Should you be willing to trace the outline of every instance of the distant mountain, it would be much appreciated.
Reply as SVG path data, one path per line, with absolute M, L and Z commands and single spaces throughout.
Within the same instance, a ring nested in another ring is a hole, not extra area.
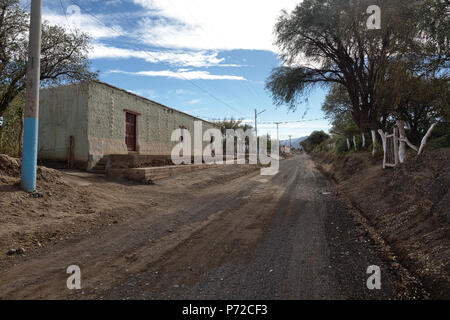
M 292 138 L 292 147 L 298 149 L 300 148 L 300 142 L 301 142 L 308 138 L 309 137 L 302 137 L 300 138 Z M 284 145 L 289 146 L 290 142 L 289 140 L 281 140 L 280 143 L 280 145 Z

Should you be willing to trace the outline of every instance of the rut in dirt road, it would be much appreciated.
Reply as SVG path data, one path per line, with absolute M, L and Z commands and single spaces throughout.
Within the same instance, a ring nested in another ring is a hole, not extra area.
M 360 233 L 351 217 L 340 205 L 338 200 L 328 193 L 332 188 L 319 172 L 315 170 L 308 157 L 302 156 L 283 162 L 280 173 L 274 177 L 255 177 L 261 185 L 253 190 L 248 202 L 243 207 L 224 213 L 222 218 L 211 223 L 188 239 L 159 261 L 150 266 L 148 271 L 137 275 L 124 284 L 109 291 L 106 298 L 185 299 L 340 299 L 397 298 L 394 278 L 380 256 L 364 240 L 360 242 L 354 240 Z M 382 268 L 383 280 L 383 291 L 369 291 L 366 285 L 368 266 L 376 264 Z M 244 241 L 249 233 L 255 235 L 252 240 Z M 247 191 L 250 182 L 240 188 Z
M 117 225 L 99 231 L 88 237 L 59 244 L 49 251 L 25 259 L 0 272 L 0 298 L 131 299 L 343 299 L 398 298 L 400 294 L 397 288 L 398 276 L 392 272 L 382 253 L 365 237 L 365 233 L 333 194 L 333 188 L 315 168 L 308 156 L 303 155 L 281 162 L 280 173 L 272 177 L 261 176 L 255 171 L 231 181 L 200 190 L 190 198 L 183 197 L 167 206 L 152 209 L 151 213 L 144 207 L 140 218 L 125 225 Z M 82 291 L 71 291 L 66 288 L 66 267 L 72 264 L 80 265 L 82 273 Z M 372 291 L 367 288 L 367 269 L 371 264 L 381 267 L 382 289 Z

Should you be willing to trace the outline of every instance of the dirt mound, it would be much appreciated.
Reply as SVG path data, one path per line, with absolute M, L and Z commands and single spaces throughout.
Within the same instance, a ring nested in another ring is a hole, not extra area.
M 0 154 L 0 175 L 2 175 L 12 177 L 18 177 L 20 176 L 21 164 L 21 160 L 10 157 L 6 155 Z
M 13 158 L 7 155 L 0 154 L 0 183 L 8 183 L 14 180 L 20 179 L 21 175 L 21 171 L 22 163 L 21 159 Z M 58 171 L 44 167 L 37 167 L 37 180 L 40 182 L 53 183 L 60 182 L 62 178 L 61 174 Z
M 407 163 L 396 168 L 383 170 L 381 161 L 374 161 L 369 154 L 351 154 L 330 163 L 330 159 L 323 157 L 319 161 L 330 176 L 334 178 L 339 184 L 339 188 L 342 192 L 362 213 L 394 250 L 404 265 L 422 281 L 435 298 L 450 298 L 450 272 L 449 268 L 450 246 L 450 220 L 449 216 L 450 206 L 450 149 L 441 149 L 432 152 L 426 153 L 419 157 L 409 157 Z

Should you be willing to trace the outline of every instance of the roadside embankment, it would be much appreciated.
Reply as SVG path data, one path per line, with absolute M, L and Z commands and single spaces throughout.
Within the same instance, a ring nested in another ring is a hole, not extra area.
M 369 222 L 396 254 L 400 263 L 419 279 L 434 299 L 450 299 L 450 272 L 449 268 L 450 244 L 450 149 L 440 149 L 424 154 L 420 158 L 410 157 L 406 163 L 396 168 L 383 170 L 380 159 L 374 159 L 369 152 L 353 153 L 337 158 L 331 153 L 317 155 L 313 156 L 319 168 L 330 178 L 335 181 L 340 194 L 348 200 Z

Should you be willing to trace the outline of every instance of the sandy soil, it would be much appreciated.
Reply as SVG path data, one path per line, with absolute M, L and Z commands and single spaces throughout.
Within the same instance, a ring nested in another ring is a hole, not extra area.
M 282 162 L 279 174 L 272 177 L 261 177 L 256 167 L 240 166 L 226 166 L 194 172 L 163 180 L 156 185 L 138 185 L 127 182 L 109 181 L 97 176 L 73 173 L 59 173 L 43 169 L 39 185 L 43 198 L 35 198 L 20 191 L 12 179 L 6 178 L 1 195 L 3 203 L 8 204 L 1 230 L 4 254 L 0 261 L 0 298 L 5 299 L 368 299 L 420 299 L 426 296 L 419 283 L 389 257 L 384 248 L 338 198 L 332 185 L 316 168 L 308 156 L 302 155 Z M 374 264 L 382 268 L 383 289 L 372 291 L 366 288 L 367 267 Z M 80 266 L 82 273 L 82 290 L 68 290 L 66 268 L 74 264 Z M 8 256 L 6 250 L 24 246 L 25 251 Z M 18 209 L 8 203 L 24 196 Z M 56 179 L 53 183 L 44 181 L 47 173 Z M 10 169 L 2 169 L 3 176 L 11 176 Z M 65 213 L 64 206 L 71 206 L 73 211 Z M 41 245 L 34 246 L 36 239 Z
M 0 262 L 21 255 L 27 255 L 46 246 L 53 246 L 59 242 L 90 234 L 103 227 L 118 224 L 139 217 L 143 209 L 151 211 L 151 208 L 167 205 L 184 197 L 189 197 L 191 192 L 229 181 L 257 170 L 256 166 L 229 166 L 212 170 L 199 171 L 167 179 L 153 186 L 122 180 L 108 180 L 102 175 L 97 175 L 84 172 L 65 170 L 59 171 L 43 167 L 38 167 L 37 184 L 37 192 L 27 193 L 20 190 L 20 159 L 15 159 L 0 154 Z

